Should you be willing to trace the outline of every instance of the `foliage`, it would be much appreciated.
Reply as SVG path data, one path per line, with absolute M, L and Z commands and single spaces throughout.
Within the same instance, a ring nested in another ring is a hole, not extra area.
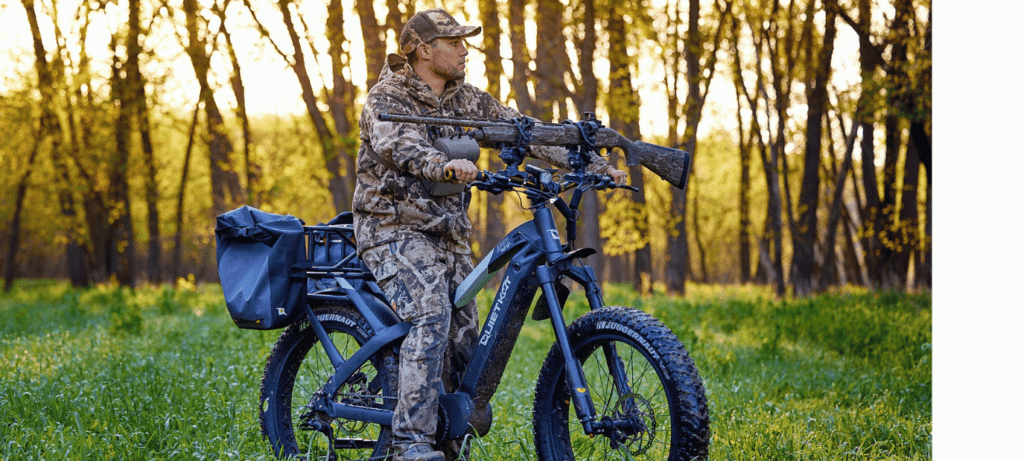
M 930 178 L 907 182 L 917 162 L 907 160 L 908 146 L 931 140 L 931 4 L 920 0 L 854 2 L 679 0 L 664 2 L 557 1 L 561 22 L 538 17 L 555 5 L 549 0 L 522 0 L 525 50 L 509 51 L 512 5 L 501 5 L 498 24 L 503 40 L 484 50 L 471 38 L 470 67 L 490 58 L 489 68 L 504 70 L 490 83 L 471 68 L 466 80 L 480 87 L 504 88 L 496 96 L 507 103 L 522 81 L 532 102 L 557 107 L 560 118 L 579 118 L 584 96 L 594 92 L 597 118 L 626 132 L 636 130 L 649 142 L 686 146 L 688 94 L 686 66 L 700 67 L 707 105 L 697 115 L 696 165 L 687 197 L 673 201 L 670 185 L 645 172 L 643 195 L 620 192 L 601 196 L 600 232 L 607 242 L 602 255 L 619 256 L 629 264 L 639 259 L 631 254 L 648 246 L 656 257 L 650 279 L 657 280 L 685 256 L 691 280 L 738 281 L 741 257 L 759 263 L 758 244 L 771 238 L 765 224 L 770 205 L 760 148 L 778 150 L 781 194 L 777 208 L 781 248 L 772 249 L 784 266 L 793 258 L 792 229 L 805 157 L 810 56 L 820 51 L 826 8 L 839 8 L 840 44 L 833 65 L 844 71 L 830 76 L 818 225 L 813 246 L 819 257 L 849 251 L 832 260 L 868 268 L 866 286 L 930 286 L 930 275 L 907 281 L 909 272 L 930 273 L 930 208 L 899 216 L 903 190 L 916 191 L 920 204 L 930 203 Z M 336 140 L 341 158 L 348 161 L 357 140 L 351 137 L 363 99 L 366 53 L 394 51 L 393 17 L 443 3 L 436 1 L 292 2 L 299 49 L 304 50 L 310 88 L 303 95 L 293 71 L 293 50 L 276 2 L 190 1 L 202 21 L 190 23 L 183 12 L 149 0 L 135 0 L 114 5 L 35 0 L 47 72 L 40 73 L 26 21 L 12 21 L 0 96 L 0 188 L 10 198 L 24 177 L 27 188 L 18 245 L 9 265 L 24 277 L 64 277 L 80 265 L 69 259 L 77 243 L 87 252 L 92 284 L 107 280 L 106 245 L 128 246 L 112 223 L 129 211 L 136 267 L 150 259 L 148 242 L 158 238 L 164 264 L 176 248 L 175 232 L 181 231 L 182 274 L 215 280 L 211 227 L 223 195 L 220 177 L 237 175 L 242 189 L 228 206 L 247 204 L 317 222 L 329 219 L 355 182 L 349 169 L 325 164 L 332 155 L 322 150 L 323 133 L 348 130 Z M 140 62 L 155 162 L 151 173 L 142 154 L 141 121 L 133 116 L 129 138 L 118 142 L 120 105 L 133 99 L 117 96 L 118 77 L 130 58 L 127 43 L 136 32 L 143 47 Z M 823 245 L 835 171 L 854 120 L 872 127 L 875 165 L 860 163 L 867 145 L 855 145 L 840 227 L 853 228 L 850 243 L 841 231 L 830 249 Z M 188 52 L 191 32 L 206 38 L 201 50 L 209 55 L 209 83 L 224 117 L 223 131 L 232 148 L 223 159 L 211 161 L 210 114 L 196 103 L 199 83 Z M 740 255 L 738 197 L 748 185 L 751 254 Z M 0 251 L 6 256 L 16 203 L 0 202 Z M 750 184 L 740 185 L 737 145 L 751 144 Z M 445 3 L 464 21 L 481 24 L 475 2 Z M 330 13 L 345 19 L 344 43 L 334 43 L 324 22 Z M 522 214 L 517 200 L 504 200 L 502 225 L 517 226 Z M 562 36 L 567 62 L 549 59 L 546 41 Z M 129 5 L 140 6 L 142 30 L 128 30 Z M 329 129 L 316 129 L 312 114 L 340 115 Z M 23 4 L 2 5 L 5 16 L 28 18 Z M 193 110 L 199 114 L 189 162 L 185 163 Z M 478 220 L 488 195 L 476 194 L 470 214 Z M 736 98 L 727 80 L 740 75 L 746 96 Z M 880 53 L 872 64 L 857 59 L 872 43 Z M 40 120 L 50 107 L 57 121 L 45 131 Z M 686 246 L 674 240 L 679 221 L 685 222 Z M 295 103 L 266 104 L 269 93 L 290 98 Z M 367 5 L 383 24 L 365 25 Z M 691 5 L 699 9 L 697 28 L 689 29 Z M 178 194 L 184 195 L 180 227 L 177 218 Z M 700 50 L 687 50 L 694 29 Z M 41 88 L 42 74 L 52 77 L 52 88 Z M 154 181 L 157 195 L 148 199 L 146 185 Z M 583 43 L 584 30 L 595 30 L 591 43 Z M 153 210 L 160 218 L 154 228 L 147 225 Z M 231 58 L 240 58 L 240 75 L 235 75 Z M 631 267 L 610 274 L 629 279 Z M 248 122 L 242 116 L 242 100 L 248 100 Z M 595 56 L 584 59 L 584 48 L 593 45 Z M 548 101 L 540 93 L 558 94 L 561 100 Z M 700 56 L 694 64 L 685 62 L 686 53 Z M 32 150 L 40 152 L 30 166 L 27 161 Z M 842 267 L 845 274 L 860 272 L 854 267 Z M 379 46 L 362 42 L 378 36 Z
M 0 358 L 0 456 L 4 459 L 271 459 L 270 452 L 259 433 L 256 400 L 264 360 L 278 333 L 236 329 L 227 315 L 219 289 L 212 285 L 189 285 L 179 292 L 163 287 L 128 289 L 104 286 L 86 290 L 73 289 L 62 283 L 20 281 L 13 291 L 0 297 Z M 849 290 L 803 299 L 774 300 L 763 288 L 697 285 L 686 299 L 656 294 L 642 298 L 627 288 L 613 285 L 604 293 L 607 304 L 639 307 L 662 319 L 691 351 L 707 391 L 712 422 L 712 459 L 931 459 L 931 295 Z M 527 320 L 494 402 L 495 424 L 490 434 L 473 445 L 475 458 L 499 460 L 534 460 L 529 417 L 536 374 L 553 341 L 548 324 Z M 132 335 L 111 331 L 115 321 L 110 312 L 120 306 L 136 306 L 141 314 L 142 327 Z M 571 296 L 565 311 L 570 320 L 587 309 L 578 293 Z M 494 292 L 484 292 L 477 301 L 488 306 Z

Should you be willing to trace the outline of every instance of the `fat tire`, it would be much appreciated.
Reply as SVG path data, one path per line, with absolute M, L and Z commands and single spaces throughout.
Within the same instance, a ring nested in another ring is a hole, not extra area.
M 648 443 L 643 437 L 652 436 L 648 447 L 638 449 L 638 453 L 619 453 L 610 447 L 609 438 L 601 435 L 590 438 L 582 434 L 582 428 L 571 407 L 562 354 L 557 344 L 552 347 L 541 369 L 536 387 L 533 414 L 534 436 L 538 459 L 542 461 L 572 461 L 578 459 L 657 459 L 680 460 L 707 459 L 710 436 L 709 418 L 704 387 L 691 357 L 669 328 L 653 316 L 633 308 L 614 306 L 591 311 L 577 319 L 568 329 L 570 347 L 577 360 L 584 364 L 585 374 L 596 407 L 598 420 L 610 413 L 609 408 L 601 402 L 602 382 L 609 387 L 605 395 L 611 394 L 613 390 L 601 345 L 614 342 L 627 373 L 637 402 L 651 403 L 649 414 L 658 414 L 651 400 L 665 400 L 657 408 L 668 413 L 671 433 L 664 445 L 654 449 L 654 443 L 666 422 L 663 415 L 657 418 L 657 429 L 636 437 L 643 443 Z M 574 446 L 587 445 L 601 453 L 574 453 Z M 653 382 L 653 390 L 644 395 L 641 381 Z M 656 371 L 656 374 L 640 374 L 640 368 Z M 595 372 L 603 368 L 603 373 Z
M 275 455 L 282 458 L 321 459 L 307 447 L 314 446 L 305 439 L 311 437 L 319 437 L 324 441 L 319 449 L 324 449 L 326 439 L 321 433 L 298 429 L 301 415 L 313 392 L 325 383 L 334 370 L 324 355 L 309 321 L 303 320 L 286 328 L 273 347 L 268 357 L 261 385 L 259 415 L 263 434 L 268 440 Z M 328 305 L 315 308 L 314 313 L 345 357 L 372 338 L 373 331 L 356 309 L 349 305 Z M 338 459 L 363 459 L 390 460 L 389 450 L 392 436 L 390 427 L 342 420 L 331 421 L 336 438 L 356 435 L 344 433 L 341 429 L 364 428 L 370 438 L 376 440 L 372 450 L 337 450 Z M 385 397 L 378 400 L 388 409 L 394 409 L 393 397 L 397 391 L 398 364 L 396 351 L 392 348 L 385 348 L 361 367 L 364 372 L 382 375 L 380 395 Z M 312 377 L 312 387 L 295 388 L 296 376 L 300 373 Z

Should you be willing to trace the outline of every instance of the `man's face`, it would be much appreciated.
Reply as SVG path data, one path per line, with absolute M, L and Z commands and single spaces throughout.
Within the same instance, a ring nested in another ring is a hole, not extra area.
M 468 54 L 462 38 L 438 38 L 429 43 L 433 50 L 432 69 L 435 74 L 447 81 L 460 79 L 465 77 L 465 58 Z

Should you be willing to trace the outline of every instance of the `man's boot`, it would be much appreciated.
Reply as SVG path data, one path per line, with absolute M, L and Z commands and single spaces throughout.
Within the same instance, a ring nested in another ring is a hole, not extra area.
M 417 443 L 398 447 L 398 454 L 395 459 L 397 461 L 445 461 L 444 453 L 432 450 L 430 446 L 422 443 Z

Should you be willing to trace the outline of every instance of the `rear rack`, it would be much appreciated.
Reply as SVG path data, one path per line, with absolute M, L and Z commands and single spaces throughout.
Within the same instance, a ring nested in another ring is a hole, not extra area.
M 313 264 L 307 271 L 307 277 L 319 279 L 340 276 L 346 278 L 355 278 L 373 280 L 373 276 L 358 257 L 354 237 L 354 230 L 351 224 L 323 224 L 311 226 L 304 226 L 307 240 L 306 258 Z

